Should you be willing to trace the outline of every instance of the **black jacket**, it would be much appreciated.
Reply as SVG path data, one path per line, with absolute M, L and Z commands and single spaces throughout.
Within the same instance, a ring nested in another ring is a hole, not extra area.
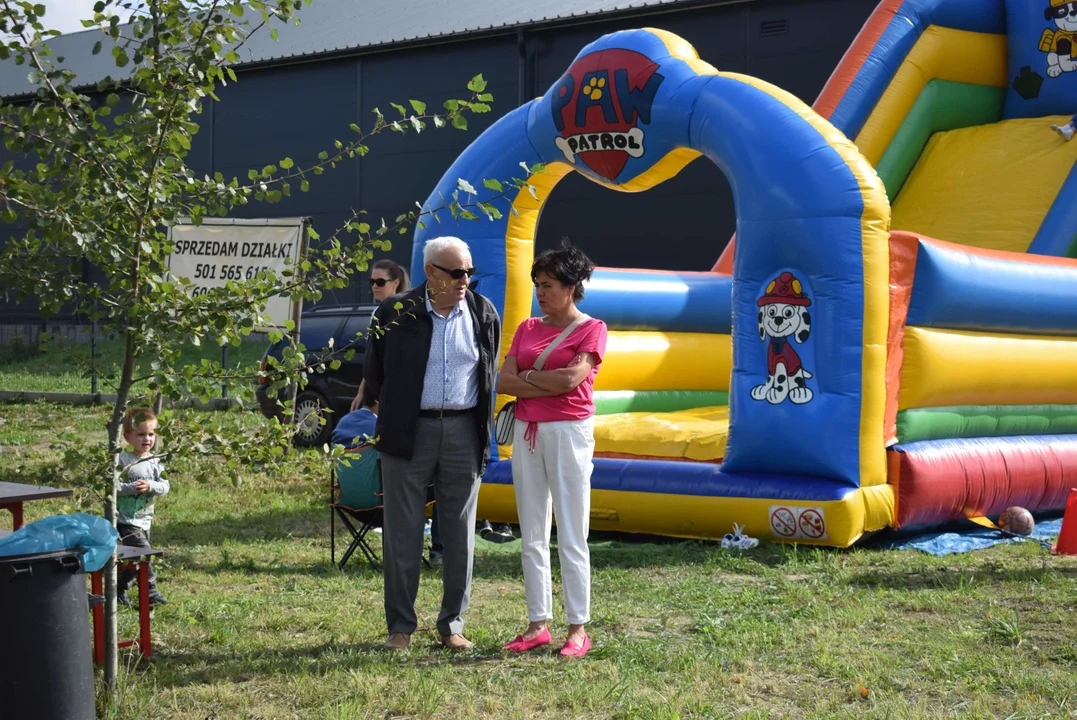
M 364 366 L 364 379 L 380 402 L 377 424 L 377 447 L 381 452 L 411 460 L 433 328 L 433 322 L 426 309 L 427 287 L 424 283 L 413 290 L 392 296 L 382 303 L 375 313 Z M 480 470 L 484 470 L 490 458 L 490 441 L 499 357 L 501 323 L 495 307 L 485 298 L 469 290 L 464 301 L 471 313 L 479 349 L 478 406 L 475 416 L 481 445 Z

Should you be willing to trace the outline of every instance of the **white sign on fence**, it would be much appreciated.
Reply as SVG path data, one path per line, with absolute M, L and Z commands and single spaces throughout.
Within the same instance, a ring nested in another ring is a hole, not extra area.
M 204 294 L 208 289 L 223 286 L 230 280 L 249 280 L 263 269 L 284 270 L 287 261 L 294 265 L 302 256 L 306 248 L 308 219 L 303 218 L 240 219 L 205 218 L 199 226 L 186 223 L 178 224 L 169 229 L 174 250 L 168 262 L 170 276 L 188 278 L 193 284 L 191 292 L 195 295 Z M 287 319 L 294 319 L 298 313 L 290 298 L 274 296 L 267 303 L 266 311 L 272 327 L 283 327 Z

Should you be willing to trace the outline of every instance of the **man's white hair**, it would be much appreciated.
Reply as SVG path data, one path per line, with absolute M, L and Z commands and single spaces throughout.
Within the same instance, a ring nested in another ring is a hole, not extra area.
M 450 236 L 442 236 L 428 240 L 424 245 L 423 250 L 423 260 L 424 264 L 431 264 L 435 258 L 445 251 L 451 249 L 455 249 L 463 251 L 470 257 L 470 249 L 464 241 L 456 237 Z

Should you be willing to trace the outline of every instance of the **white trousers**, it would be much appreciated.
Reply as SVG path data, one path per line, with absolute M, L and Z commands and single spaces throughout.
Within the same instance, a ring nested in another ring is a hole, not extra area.
M 594 447 L 593 418 L 580 420 L 538 423 L 533 453 L 527 435 L 528 422 L 517 420 L 511 461 L 515 495 L 521 531 L 522 562 L 529 619 L 532 623 L 553 619 L 552 579 L 550 559 L 551 505 L 557 525 L 557 537 L 566 619 L 569 624 L 586 624 L 590 619 L 590 565 L 587 539 L 589 530 L 590 490 Z

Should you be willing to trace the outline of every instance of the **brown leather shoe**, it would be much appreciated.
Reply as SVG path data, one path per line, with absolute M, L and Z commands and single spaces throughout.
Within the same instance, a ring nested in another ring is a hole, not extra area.
M 390 633 L 387 640 L 384 644 L 384 647 L 389 650 L 404 650 L 408 648 L 410 644 L 411 635 L 406 633 L 401 633 Z
M 446 648 L 455 651 L 463 651 L 471 649 L 474 644 L 461 634 L 454 634 L 449 636 L 440 636 L 440 643 Z

